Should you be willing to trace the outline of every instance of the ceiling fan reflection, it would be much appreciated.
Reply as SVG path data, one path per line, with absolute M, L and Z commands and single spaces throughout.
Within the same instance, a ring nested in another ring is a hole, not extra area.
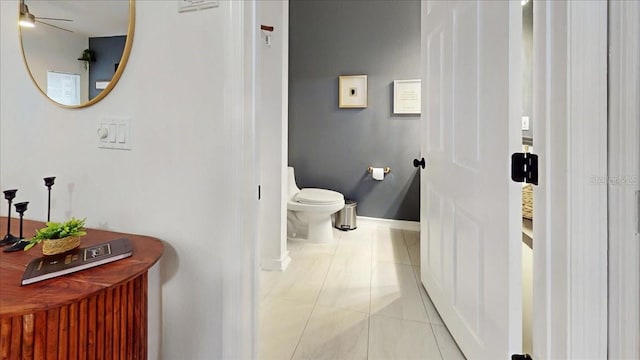
M 55 28 L 61 30 L 69 32 L 74 32 L 56 25 L 51 24 L 41 20 L 55 21 L 59 21 L 72 22 L 72 19 L 59 18 L 45 17 L 38 17 L 33 14 L 29 12 L 28 6 L 25 4 L 24 0 L 20 0 L 20 13 L 19 24 L 24 27 L 34 27 L 36 22 Z

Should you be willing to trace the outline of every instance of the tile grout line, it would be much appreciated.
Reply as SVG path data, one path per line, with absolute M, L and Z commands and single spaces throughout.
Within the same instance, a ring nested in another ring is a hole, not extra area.
M 423 307 L 427 316 L 429 327 L 431 329 L 433 337 L 437 347 L 440 354 L 441 359 L 445 359 L 442 349 L 439 343 L 433 327 L 436 324 L 433 324 L 426 305 L 425 300 L 421 293 L 421 289 L 419 287 L 419 293 Z M 413 264 L 412 267 L 412 271 L 414 279 L 418 287 L 423 286 L 415 271 L 413 271 Z M 405 245 L 407 248 L 407 252 L 409 252 L 404 230 L 403 230 L 402 234 L 405 241 Z M 425 293 L 429 296 L 428 294 L 425 288 Z M 420 260 L 420 267 L 422 262 L 421 260 Z M 420 241 L 420 237 L 419 239 L 418 241 Z
M 319 291 L 314 302 L 312 309 L 303 328 L 290 359 L 293 360 L 306 330 L 312 316 L 316 309 L 318 301 L 323 289 L 327 279 L 329 272 L 334 261 L 337 249 L 338 243 L 342 236 L 336 241 L 336 246 L 331 256 L 331 261 L 327 269 L 326 273 Z

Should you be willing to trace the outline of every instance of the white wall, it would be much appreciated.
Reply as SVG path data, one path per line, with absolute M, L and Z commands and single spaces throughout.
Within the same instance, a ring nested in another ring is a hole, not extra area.
M 89 81 L 88 71 L 84 67 L 84 62 L 76 60 L 81 56 L 84 49 L 88 48 L 88 37 L 60 30 L 47 26 L 38 23 L 35 28 L 22 28 L 22 42 L 24 49 L 25 57 L 34 80 L 38 83 L 39 86 L 46 94 L 47 90 L 47 71 L 52 71 L 76 74 L 80 74 L 80 84 L 81 90 L 80 97 L 82 103 L 88 101 L 88 92 Z M 15 15 L 14 11 L 9 13 Z
M 25 217 L 42 221 L 46 216 L 46 193 L 42 178 L 51 175 L 58 176 L 53 190 L 52 220 L 60 220 L 71 216 L 86 217 L 88 226 L 92 227 L 154 236 L 164 241 L 166 249 L 158 272 L 151 275 L 150 303 L 162 306 L 150 309 L 150 325 L 162 324 L 162 339 L 151 339 L 150 359 L 157 358 L 160 346 L 163 359 L 212 359 L 221 357 L 223 340 L 222 317 L 222 261 L 226 242 L 233 240 L 232 231 L 227 225 L 234 221 L 234 213 L 226 210 L 232 199 L 228 192 L 239 180 L 225 175 L 239 145 L 234 142 L 234 127 L 225 125 L 224 113 L 225 52 L 240 45 L 225 43 L 225 30 L 231 28 L 230 2 L 221 1 L 219 8 L 199 12 L 178 14 L 176 1 L 138 1 L 134 42 L 129 62 L 116 88 L 104 100 L 89 108 L 72 110 L 59 108 L 41 95 L 29 78 L 22 60 L 16 22 L 18 1 L 1 1 L 0 122 L 0 189 L 18 188 L 17 201 L 31 201 Z M 95 127 L 102 116 L 127 116 L 132 118 L 132 151 L 97 149 Z M 150 336 L 158 332 L 158 328 L 150 328 Z M 153 280 L 159 278 L 161 291 Z M 6 216 L 6 205 L 0 212 Z
M 262 197 L 260 204 L 260 229 L 259 233 L 261 252 L 261 268 L 268 270 L 285 270 L 290 260 L 286 246 L 287 222 L 286 217 L 288 138 L 288 19 L 289 1 L 258 1 L 258 23 L 275 27 L 273 32 L 262 31 L 257 48 L 258 94 L 259 110 L 256 115 L 259 131 L 260 165 Z M 266 45 L 266 36 L 271 36 L 270 45 Z

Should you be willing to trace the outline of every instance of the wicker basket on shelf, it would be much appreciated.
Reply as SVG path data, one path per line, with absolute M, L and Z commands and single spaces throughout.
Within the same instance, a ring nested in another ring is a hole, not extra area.
M 526 184 L 522 189 L 522 208 L 523 218 L 530 219 L 528 220 L 533 220 L 533 191 L 532 184 Z
M 66 252 L 79 247 L 81 236 L 69 236 L 64 238 L 58 239 L 44 239 L 42 242 L 42 251 L 43 255 L 54 255 Z
M 45 255 L 53 255 L 63 253 L 79 247 L 81 236 L 87 235 L 84 227 L 85 219 L 79 219 L 73 218 L 65 222 L 60 223 L 56 222 L 47 222 L 45 227 L 36 230 L 36 235 L 29 239 L 24 249 L 26 251 L 42 241 L 42 253 Z

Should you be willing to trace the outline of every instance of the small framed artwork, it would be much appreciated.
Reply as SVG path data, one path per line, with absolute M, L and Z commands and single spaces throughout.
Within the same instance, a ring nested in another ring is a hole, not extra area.
M 339 108 L 367 108 L 367 75 L 351 75 L 349 76 L 339 76 Z
M 95 82 L 95 86 L 97 90 L 104 90 L 109 85 L 110 81 L 106 81 L 106 80 L 104 81 L 97 81 Z
M 411 80 L 394 80 L 393 114 L 421 114 L 421 79 L 413 79 Z

